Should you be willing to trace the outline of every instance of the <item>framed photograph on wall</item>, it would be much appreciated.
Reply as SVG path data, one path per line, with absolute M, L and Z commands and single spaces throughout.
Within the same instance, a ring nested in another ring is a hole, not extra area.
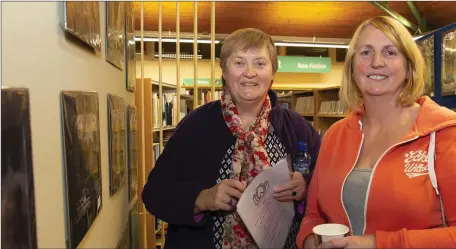
M 131 240 L 130 248 L 133 249 L 139 249 L 140 245 L 139 240 L 139 199 L 130 210 L 129 222 L 130 228 L 130 242 Z
M 137 140 L 136 109 L 133 105 L 128 105 L 127 108 L 127 141 L 128 161 L 127 159 L 128 165 L 128 175 L 129 195 L 128 193 L 130 203 L 137 197 L 138 183 L 138 151 Z
M 99 108 L 98 93 L 90 91 L 64 91 L 61 93 L 62 107 L 62 126 L 64 145 L 64 162 L 65 188 L 67 223 L 67 239 L 70 249 L 76 248 L 84 237 L 98 215 L 102 207 L 102 190 L 100 140 L 99 115 Z
M 125 33 L 125 8 L 126 2 L 108 1 L 104 4 L 106 4 L 106 60 L 111 64 L 122 71 L 125 66 L 125 40 L 126 42 Z
M 425 61 L 426 67 L 426 78 L 424 90 L 424 94 L 428 96 L 433 97 L 435 96 L 435 86 L 434 69 L 435 71 L 434 62 L 434 35 L 430 35 L 430 36 L 421 40 L 417 41 L 416 42 L 422 54 Z
M 110 196 L 114 195 L 126 182 L 127 175 L 126 148 L 127 150 L 126 141 L 126 117 L 125 108 L 126 110 L 125 102 L 123 98 L 114 94 L 108 94 L 108 130 L 109 152 L 110 190 Z
M 126 89 L 134 93 L 136 84 L 136 50 L 135 33 L 134 35 L 135 29 L 135 22 L 134 7 L 133 2 L 126 2 L 126 29 L 125 27 L 126 35 L 125 33 L 126 39 L 126 62 L 127 80 Z
M 442 48 L 441 83 L 441 96 L 456 96 L 456 29 L 454 28 L 442 34 Z
M 29 94 L 27 88 L 14 88 L 2 87 L 1 94 L 1 160 L 1 201 L 2 205 L 1 212 L 1 248 L 14 248 L 37 249 L 36 226 L 35 199 L 35 191 L 34 184 L 30 121 Z
M 95 1 L 81 1 L 77 2 L 69 1 L 64 1 L 63 4 L 63 16 L 62 25 L 64 30 L 69 33 L 73 35 L 81 40 L 97 51 L 101 51 L 101 42 L 100 19 L 100 15 L 99 2 Z
M 128 222 L 124 225 L 124 229 L 121 236 L 116 248 L 117 249 L 130 249 L 130 228 Z

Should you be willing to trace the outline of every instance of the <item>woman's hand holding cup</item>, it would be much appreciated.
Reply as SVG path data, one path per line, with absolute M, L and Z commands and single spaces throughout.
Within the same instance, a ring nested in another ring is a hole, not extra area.
M 312 248 L 330 248 L 334 247 L 331 241 L 339 239 L 343 239 L 344 237 L 348 236 L 349 232 L 349 228 L 342 224 L 328 223 L 330 224 L 323 224 L 313 227 L 313 234 L 309 235 L 304 241 L 303 247 L 307 249 Z

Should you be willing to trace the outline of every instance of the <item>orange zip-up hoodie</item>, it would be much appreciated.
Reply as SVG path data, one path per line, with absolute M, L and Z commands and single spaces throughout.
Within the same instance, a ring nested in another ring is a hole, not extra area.
M 456 112 L 440 106 L 427 97 L 422 97 L 417 101 L 421 107 L 414 127 L 402 141 L 390 147 L 379 159 L 373 169 L 367 192 L 364 211 L 365 219 L 364 234 L 376 234 L 376 248 L 456 248 Z M 364 138 L 361 129 L 361 111 L 353 111 L 348 117 L 335 123 L 325 134 L 309 190 L 306 213 L 301 225 L 297 240 L 298 247 L 302 248 L 304 239 L 311 234 L 314 226 L 325 223 L 341 223 L 351 228 L 349 219 L 342 200 L 342 190 L 347 177 L 356 164 Z M 438 189 L 443 201 L 447 225 L 443 229 L 439 196 L 432 185 L 428 171 L 428 152 L 431 144 L 435 146 L 434 166 Z M 431 133 L 435 133 L 435 143 L 431 142 Z

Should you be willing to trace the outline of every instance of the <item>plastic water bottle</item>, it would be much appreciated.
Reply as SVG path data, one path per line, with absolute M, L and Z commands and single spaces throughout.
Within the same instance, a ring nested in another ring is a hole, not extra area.
M 307 150 L 307 144 L 303 141 L 298 141 L 297 151 L 293 159 L 293 167 L 296 172 L 300 172 L 304 177 L 307 181 L 308 180 L 311 161 L 311 157 Z

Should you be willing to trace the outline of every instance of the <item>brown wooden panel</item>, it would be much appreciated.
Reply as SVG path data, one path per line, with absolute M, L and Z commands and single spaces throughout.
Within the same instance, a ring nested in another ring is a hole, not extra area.
M 435 1 L 429 2 L 431 1 L 422 1 L 424 2 L 418 1 L 420 2 L 414 2 L 417 7 L 421 13 L 423 13 L 427 20 L 429 28 L 433 29 L 437 29 L 450 24 L 456 22 L 456 1 L 449 2 L 445 1 L 439 2 Z
M 143 130 L 143 101 L 142 103 L 143 96 L 143 85 L 141 81 L 137 81 L 136 85 L 135 96 L 135 102 L 137 118 L 137 137 L 138 159 L 138 183 L 139 215 L 139 244 L 140 248 L 147 248 L 146 237 L 147 234 L 146 229 L 146 211 L 141 197 L 142 195 L 144 183 L 144 167 L 143 154 L 144 152 L 142 144 L 144 135 Z
M 145 158 L 144 169 L 145 179 L 147 179 L 150 172 L 153 168 L 153 160 L 154 156 L 153 145 L 153 138 L 152 105 L 152 83 L 150 79 L 144 79 L 143 92 L 144 124 L 144 129 L 145 149 L 144 147 Z M 155 218 L 150 213 L 146 212 L 146 224 L 147 238 L 146 236 L 147 244 L 147 248 L 155 248 L 156 244 L 155 229 Z
M 259 28 L 272 35 L 306 37 L 321 37 L 350 38 L 358 25 L 363 21 L 371 17 L 387 14 L 369 2 L 216 2 L 216 34 L 228 34 L 239 28 L 253 27 Z M 415 2 L 415 4 L 428 21 L 430 28 L 438 28 L 456 21 L 456 2 Z M 158 31 L 158 2 L 145 2 L 145 31 Z M 193 2 L 180 2 L 181 32 L 193 32 Z M 198 2 L 198 32 L 210 33 L 210 2 Z M 175 2 L 163 2 L 163 31 L 175 31 Z M 388 2 L 388 7 L 406 18 L 413 23 L 417 23 L 406 2 Z M 139 3 L 134 3 L 137 16 L 136 27 L 139 31 Z

